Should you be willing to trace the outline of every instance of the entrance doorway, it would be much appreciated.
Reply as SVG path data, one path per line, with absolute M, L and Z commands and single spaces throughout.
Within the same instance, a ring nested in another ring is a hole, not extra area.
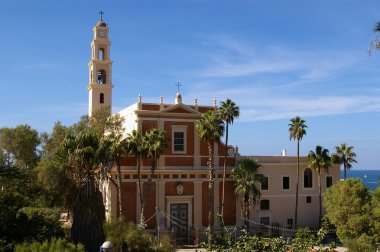
M 189 214 L 188 207 L 188 203 L 173 203 L 175 204 L 170 204 L 170 229 L 173 237 L 177 244 L 178 245 L 188 244 L 189 234 L 188 216 Z

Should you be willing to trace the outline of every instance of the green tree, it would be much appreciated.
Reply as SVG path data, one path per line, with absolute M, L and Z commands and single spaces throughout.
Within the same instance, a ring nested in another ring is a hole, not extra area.
M 329 219 L 337 228 L 337 234 L 343 245 L 353 252 L 370 251 L 376 251 L 376 242 L 379 242 L 380 224 L 380 189 L 378 188 L 375 192 L 371 192 L 367 187 L 365 187 L 360 179 L 353 179 L 351 178 L 337 183 L 325 191 L 323 199 L 326 210 L 326 214 Z
M 0 166 L 0 251 L 11 251 L 16 243 L 35 240 L 41 241 L 52 238 L 54 236 L 63 236 L 63 232 L 59 220 L 59 210 L 47 208 L 42 207 L 39 199 L 40 189 L 34 185 L 29 183 L 32 177 L 31 173 L 25 169 L 16 167 L 8 167 Z
M 317 147 L 316 145 L 316 151 L 310 151 L 308 155 L 309 160 L 308 165 L 308 167 L 312 169 L 317 173 L 318 177 L 318 182 L 319 204 L 319 226 L 321 226 L 322 208 L 322 204 L 321 183 L 321 172 L 323 171 L 327 171 L 328 173 L 328 169 L 331 165 L 331 158 L 329 155 L 329 150 L 322 147 L 318 145 Z
M 297 142 L 297 170 L 296 189 L 296 193 L 295 214 L 295 228 L 297 228 L 298 218 L 298 213 L 297 215 L 298 208 L 298 204 L 299 184 L 299 158 L 300 142 L 302 139 L 306 134 L 306 129 L 307 127 L 304 120 L 302 120 L 299 116 L 295 116 L 297 117 L 291 119 L 291 123 L 287 126 L 289 126 L 289 132 L 290 140 L 296 140 Z
M 249 222 L 250 210 L 251 206 L 255 206 L 259 200 L 261 195 L 259 188 L 256 185 L 257 182 L 262 182 L 263 177 L 262 174 L 257 174 L 258 170 L 261 166 L 261 164 L 255 160 L 248 158 L 243 158 L 238 161 L 238 166 L 233 169 L 232 173 L 235 183 L 235 193 L 242 198 L 242 209 L 244 217 L 244 224 L 247 230 L 249 229 Z
M 47 158 L 51 159 L 55 157 L 60 146 L 66 135 L 71 129 L 70 127 L 65 126 L 59 121 L 57 121 L 54 126 L 51 133 L 52 134 L 44 133 L 41 134 L 41 138 L 42 158 Z
M 138 188 L 140 199 L 140 204 L 141 208 L 140 219 L 139 227 L 144 230 L 146 226 L 145 222 L 144 211 L 144 201 L 141 184 L 141 159 L 145 156 L 147 151 L 146 146 L 146 142 L 145 144 L 144 138 L 141 132 L 137 130 L 133 130 L 132 132 L 127 135 L 126 142 L 126 146 L 127 154 L 130 154 L 134 156 L 136 160 L 138 176 Z
M 196 125 L 199 137 L 203 140 L 207 142 L 208 146 L 208 161 L 209 175 L 208 198 L 208 241 L 210 247 L 212 244 L 212 236 L 213 234 L 212 223 L 214 195 L 214 144 L 220 142 L 220 139 L 223 134 L 224 130 L 223 122 L 219 116 L 216 112 L 210 110 L 202 115 L 201 119 L 197 120 Z
M 71 128 L 63 125 L 58 120 L 54 126 L 51 134 L 45 133 L 41 133 L 41 143 L 42 154 L 35 170 L 36 179 L 37 184 L 42 187 L 42 191 L 40 195 L 45 206 L 51 207 L 56 206 L 64 206 L 65 197 L 65 190 L 68 182 L 63 175 L 64 163 L 57 155 L 61 144 L 64 140 L 67 133 L 70 132 Z
M 221 102 L 221 106 L 219 108 L 219 113 L 221 117 L 221 118 L 225 123 L 226 134 L 225 137 L 225 149 L 224 160 L 223 173 L 222 194 L 221 209 L 220 213 L 223 221 L 225 194 L 225 187 L 226 169 L 226 165 L 228 148 L 229 124 L 233 124 L 234 119 L 239 117 L 240 113 L 239 105 L 238 107 L 231 99 L 227 99 L 224 103 L 224 101 Z
M 14 128 L 0 128 L 0 148 L 6 157 L 6 162 L 8 165 L 12 165 L 31 170 L 31 169 L 35 167 L 39 159 L 38 147 L 40 143 L 40 139 L 37 130 L 33 129 L 28 125 L 19 125 Z
M 151 129 L 145 133 L 144 138 L 145 146 L 146 144 L 147 157 L 151 159 L 151 174 L 149 175 L 148 182 L 148 189 L 144 191 L 144 205 L 147 198 L 147 195 L 149 195 L 150 190 L 152 182 L 159 158 L 165 151 L 168 146 L 168 140 L 165 136 L 165 131 L 160 129 L 154 128 Z
M 109 151 L 108 156 L 108 161 L 103 163 L 103 178 L 112 182 L 116 186 L 118 194 L 118 212 L 119 216 L 123 216 L 124 202 L 124 197 L 122 187 L 122 178 L 120 162 L 121 156 L 126 153 L 126 142 L 123 138 L 124 129 L 123 124 L 125 119 L 118 114 L 110 116 L 110 107 L 104 107 L 99 110 L 95 111 L 89 119 L 89 128 L 95 132 L 99 135 L 101 140 L 104 145 L 108 146 L 107 150 Z M 117 178 L 116 183 L 110 175 L 111 171 L 116 167 Z
M 68 205 L 72 215 L 72 226 L 71 231 L 72 237 L 75 243 L 80 243 L 84 244 L 86 251 L 96 251 L 104 240 L 103 225 L 105 218 L 105 210 L 102 195 L 99 189 L 100 178 L 102 162 L 108 159 L 109 150 L 101 144 L 100 138 L 96 133 L 89 131 L 82 131 L 77 134 L 71 133 L 67 135 L 63 143 L 61 153 L 62 158 L 66 161 L 65 173 L 72 180 L 73 184 L 69 190 L 67 198 Z
M 347 177 L 347 170 L 351 168 L 353 163 L 358 163 L 355 159 L 356 155 L 356 153 L 352 151 L 354 147 L 352 146 L 348 146 L 344 143 L 340 145 L 342 146 L 335 146 L 336 151 L 337 152 L 332 154 L 331 159 L 332 157 L 332 162 L 335 164 L 343 165 L 344 167 L 344 179 L 348 178 Z

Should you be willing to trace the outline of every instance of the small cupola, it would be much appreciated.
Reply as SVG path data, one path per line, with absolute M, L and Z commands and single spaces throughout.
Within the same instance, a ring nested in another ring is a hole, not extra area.
M 182 97 L 180 93 L 178 92 L 177 92 L 175 100 L 175 104 L 181 104 L 182 102 Z
M 107 27 L 107 24 L 103 21 L 101 20 L 97 22 L 96 26 Z

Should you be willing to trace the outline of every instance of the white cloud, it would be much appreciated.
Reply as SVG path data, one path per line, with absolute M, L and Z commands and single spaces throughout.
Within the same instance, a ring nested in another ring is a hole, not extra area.
M 359 113 L 380 111 L 380 98 L 374 97 L 367 97 L 357 96 L 353 97 L 335 96 L 328 97 L 320 97 L 308 99 L 302 98 L 290 98 L 270 99 L 260 100 L 262 99 L 257 99 L 251 102 L 245 102 L 241 109 L 241 121 L 259 121 L 283 119 L 288 119 L 297 115 L 305 117 L 316 116 L 332 115 L 354 113 Z
M 216 36 L 208 42 L 203 43 L 211 52 L 207 52 L 209 64 L 202 68 L 194 70 L 193 74 L 199 78 L 217 78 L 240 77 L 251 77 L 260 74 L 278 74 L 285 73 L 294 75 L 299 79 L 319 81 L 330 77 L 342 70 L 358 63 L 359 59 L 356 52 L 317 51 L 319 50 L 302 51 L 298 49 L 291 49 L 274 45 L 258 46 L 248 46 L 239 41 L 227 36 Z

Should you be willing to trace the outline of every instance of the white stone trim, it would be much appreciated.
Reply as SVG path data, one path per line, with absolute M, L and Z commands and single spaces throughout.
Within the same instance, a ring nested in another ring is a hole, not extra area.
M 171 125 L 171 129 L 172 143 L 172 153 L 175 154 L 186 154 L 187 152 L 187 125 Z M 177 132 L 182 132 L 184 135 L 184 151 L 175 151 L 174 148 L 174 133 Z

